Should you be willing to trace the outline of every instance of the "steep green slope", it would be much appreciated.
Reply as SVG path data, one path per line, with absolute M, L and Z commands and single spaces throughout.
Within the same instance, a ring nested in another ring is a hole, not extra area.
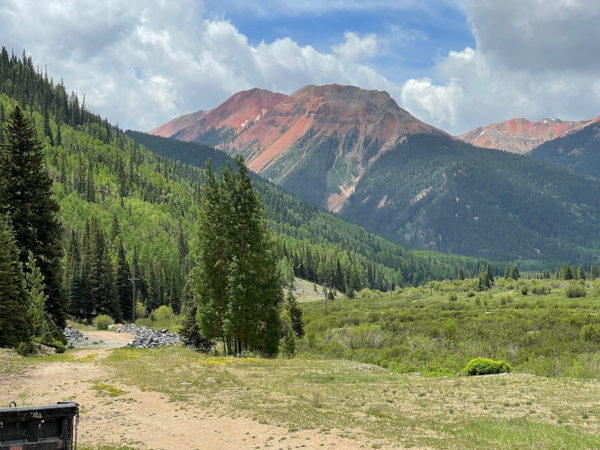
M 569 134 L 563 137 L 549 141 L 537 147 L 527 154 L 533 158 L 544 160 L 572 170 L 581 173 L 600 178 L 600 122 L 597 121 L 577 131 Z
M 461 268 L 468 273 L 478 273 L 480 263 L 474 259 L 432 252 L 411 251 L 369 232 L 363 228 L 347 222 L 316 207 L 288 193 L 257 175 L 251 174 L 252 180 L 266 206 L 268 218 L 273 228 L 281 235 L 291 237 L 295 242 L 287 243 L 293 247 L 299 242 L 330 253 L 348 255 L 348 251 L 379 265 L 400 270 L 408 283 L 418 283 L 430 277 L 438 279 L 455 276 Z M 197 167 L 204 167 L 208 158 L 213 159 L 215 167 L 232 161 L 224 153 L 201 144 L 183 142 L 128 130 L 126 134 L 150 149 L 162 155 L 174 158 Z M 365 263 L 365 274 L 369 284 L 377 285 L 384 290 L 389 286 L 384 282 L 377 282 L 377 268 Z M 314 280 L 309 276 L 296 270 L 296 274 Z M 304 256 L 298 255 L 301 259 L 306 259 L 306 252 Z M 316 277 L 314 281 L 325 281 Z M 397 282 L 391 278 L 387 281 Z
M 575 175 L 566 170 L 529 158 L 491 150 L 477 148 L 461 142 L 437 136 L 414 135 L 404 143 L 380 158 L 358 184 L 354 194 L 340 215 L 399 242 L 405 242 L 413 246 L 501 260 L 527 259 L 548 262 L 560 260 L 581 261 L 596 260 L 600 246 L 600 211 L 598 204 L 600 185 L 598 181 Z

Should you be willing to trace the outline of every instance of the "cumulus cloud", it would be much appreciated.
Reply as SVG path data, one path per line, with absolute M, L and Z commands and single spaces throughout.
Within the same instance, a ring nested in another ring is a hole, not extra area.
M 357 61 L 372 58 L 378 53 L 378 47 L 377 36 L 371 33 L 361 38 L 357 33 L 346 31 L 344 34 L 346 41 L 339 45 L 333 46 L 333 51 L 344 60 L 351 61 Z
M 38 64 L 46 64 L 50 73 L 63 78 L 67 87 L 86 95 L 87 105 L 121 126 L 148 130 L 184 113 L 214 107 L 237 91 L 257 86 L 277 91 L 290 93 L 307 84 L 341 83 L 381 89 L 395 87 L 390 82 L 360 61 L 377 53 L 377 37 L 372 34 L 361 36 L 348 31 L 330 53 L 319 52 L 310 45 L 301 46 L 288 37 L 253 45 L 230 21 L 219 19 L 205 20 L 201 4 L 193 1 L 147 3 L 143 0 L 104 3 L 93 0 L 80 0 L 77 5 L 59 0 L 49 0 L 41 4 L 32 0 L 12 0 L 0 5 L 0 28 L 8 38 L 7 44 L 19 54 L 24 47 Z M 34 8 L 38 14 L 29 14 Z
M 465 9 L 476 40 L 475 48 L 456 49 L 437 59 L 430 77 L 390 81 L 370 65 L 372 58 L 380 58 L 393 47 L 428 38 L 415 30 L 398 29 L 393 39 L 348 30 L 329 51 L 319 51 L 310 45 L 300 45 L 289 37 L 254 44 L 230 22 L 222 18 L 209 18 L 200 0 L 158 1 L 149 3 L 143 0 L 97 2 L 93 0 L 63 1 L 5 0 L 0 3 L 0 27 L 5 44 L 19 55 L 23 48 L 56 79 L 63 77 L 67 87 L 85 95 L 87 104 L 94 110 L 125 127 L 148 130 L 184 113 L 213 108 L 237 91 L 257 86 L 288 94 L 307 84 L 338 83 L 388 91 L 400 105 L 422 120 L 456 134 L 484 124 L 516 117 L 540 118 L 547 117 L 580 120 L 600 115 L 600 61 L 596 57 L 600 52 L 600 4 L 595 0 L 504 0 L 480 0 L 464 3 L 459 0 L 445 0 L 445 4 Z M 319 4 L 322 12 L 366 8 L 367 2 L 337 0 L 332 2 L 260 2 L 286 14 L 308 14 L 294 5 Z M 431 8 L 435 2 L 378 0 L 377 5 L 399 8 Z M 228 0 L 227 4 L 236 6 L 237 0 Z M 252 5 L 257 2 L 243 2 L 238 5 Z
M 525 117 L 536 120 L 546 116 L 572 120 L 582 120 L 592 118 L 600 114 L 599 76 L 600 62 L 594 55 L 600 54 L 600 29 L 597 25 L 600 15 L 600 4 L 594 0 L 533 0 L 529 3 L 518 0 L 473 0 L 468 3 L 467 11 L 476 41 L 476 49 L 466 48 L 461 51 L 452 51 L 446 56 L 438 60 L 435 68 L 437 84 L 428 79 L 407 80 L 402 87 L 402 103 L 424 120 L 458 134 L 488 123 L 519 117 Z

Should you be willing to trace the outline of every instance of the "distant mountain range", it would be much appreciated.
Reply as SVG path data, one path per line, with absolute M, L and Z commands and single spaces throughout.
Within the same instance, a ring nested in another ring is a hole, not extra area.
M 524 154 L 547 141 L 564 136 L 570 132 L 584 126 L 588 122 L 581 122 L 563 121 L 559 119 L 545 119 L 535 122 L 522 118 L 518 118 L 483 126 L 462 135 L 457 136 L 460 140 L 479 147 L 497 149 L 513 153 Z
M 387 93 L 337 85 L 307 86 L 288 96 L 259 89 L 239 92 L 212 111 L 201 111 L 178 118 L 152 131 L 156 135 L 212 145 L 229 153 L 244 155 L 250 168 L 295 194 L 400 243 L 416 247 L 501 260 L 595 260 L 600 244 L 600 182 L 533 158 L 473 146 L 417 119 L 399 107 Z M 495 140 L 507 143 L 512 132 L 521 154 L 531 146 L 581 128 L 585 123 L 548 120 L 537 124 L 521 119 L 480 129 L 479 134 L 504 133 L 505 138 Z

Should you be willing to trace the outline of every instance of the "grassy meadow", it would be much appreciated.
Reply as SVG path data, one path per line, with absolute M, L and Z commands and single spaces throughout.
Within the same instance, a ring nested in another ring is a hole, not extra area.
M 330 301 L 325 315 L 323 302 L 303 303 L 306 336 L 298 342 L 299 356 L 306 358 L 330 358 L 349 359 L 377 365 L 392 372 L 456 376 L 472 358 L 481 357 L 508 361 L 515 372 L 551 377 L 567 377 L 598 380 L 600 372 L 600 282 L 572 282 L 553 280 L 506 280 L 499 277 L 491 290 L 476 292 L 476 280 L 433 282 L 426 286 L 399 290 L 391 294 L 364 290 L 358 293 L 357 298 Z M 568 297 L 568 295 L 586 295 L 582 297 Z
M 476 292 L 476 280 L 435 282 L 419 288 L 406 288 L 390 293 L 363 290 L 353 299 L 339 297 L 329 302 L 327 315 L 322 300 L 302 301 L 306 335 L 296 341 L 297 357 L 268 359 L 247 355 L 238 358 L 204 354 L 181 346 L 147 349 L 119 348 L 101 358 L 71 350 L 62 355 L 22 358 L 13 353 L 3 352 L 1 375 L 10 376 L 27 366 L 61 362 L 102 366 L 112 375 L 91 387 L 108 402 L 119 401 L 119 393 L 135 389 L 162 393 L 176 411 L 188 414 L 207 413 L 214 417 L 249 417 L 260 423 L 283 427 L 291 434 L 303 429 L 350 438 L 365 447 L 385 448 L 394 446 L 440 448 L 600 448 L 600 337 L 600 282 L 569 282 L 553 280 L 497 280 L 492 290 Z M 468 361 L 479 356 L 506 361 L 513 367 L 510 374 L 469 377 L 460 373 Z M 176 327 L 180 318 L 174 316 L 171 323 L 160 321 L 160 327 Z M 287 448 L 286 442 L 273 442 L 274 446 Z

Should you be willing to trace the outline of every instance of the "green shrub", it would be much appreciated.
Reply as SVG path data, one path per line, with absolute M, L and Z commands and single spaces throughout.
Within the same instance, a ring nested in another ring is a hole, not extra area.
M 96 327 L 97 329 L 102 330 L 107 330 L 109 326 L 110 325 L 115 324 L 113 320 L 110 316 L 102 314 L 103 315 L 98 315 L 95 319 L 94 317 L 93 323 Z
M 146 307 L 143 303 L 138 301 L 137 303 L 136 301 L 135 313 L 135 317 L 138 318 L 146 317 L 147 313 L 147 311 Z
M 152 321 L 161 322 L 163 321 L 168 322 L 173 320 L 175 316 L 173 312 L 171 307 L 166 305 L 162 305 L 152 312 L 150 318 L 151 316 Z
M 63 353 L 66 351 L 66 347 L 61 341 L 57 340 L 56 340 L 51 343 L 51 347 L 55 348 L 57 353 Z
M 511 366 L 507 362 L 503 361 L 495 361 L 490 359 L 484 358 L 479 357 L 471 360 L 465 367 L 464 370 L 465 373 L 470 376 L 491 374 L 506 373 L 511 371 Z
M 595 323 L 597 324 L 592 324 L 586 325 L 581 328 L 580 335 L 582 340 L 596 343 L 600 343 L 600 323 Z
M 534 285 L 532 288 L 532 293 L 536 295 L 546 295 L 550 294 L 551 290 L 550 286 L 544 285 Z
M 585 297 L 586 295 L 586 290 L 584 286 L 580 284 L 576 283 L 570 283 L 565 290 L 565 295 L 570 298 L 576 298 Z
M 524 284 L 521 288 L 521 294 L 525 296 L 528 295 L 529 291 L 528 287 L 525 285 Z
M 27 341 L 29 342 L 20 342 L 17 348 L 17 353 L 22 356 L 28 356 L 34 354 L 36 351 L 36 349 L 33 342 L 31 341 Z
M 454 302 L 457 301 L 458 298 L 456 293 L 451 293 L 450 295 L 449 293 L 448 299 L 450 302 Z

